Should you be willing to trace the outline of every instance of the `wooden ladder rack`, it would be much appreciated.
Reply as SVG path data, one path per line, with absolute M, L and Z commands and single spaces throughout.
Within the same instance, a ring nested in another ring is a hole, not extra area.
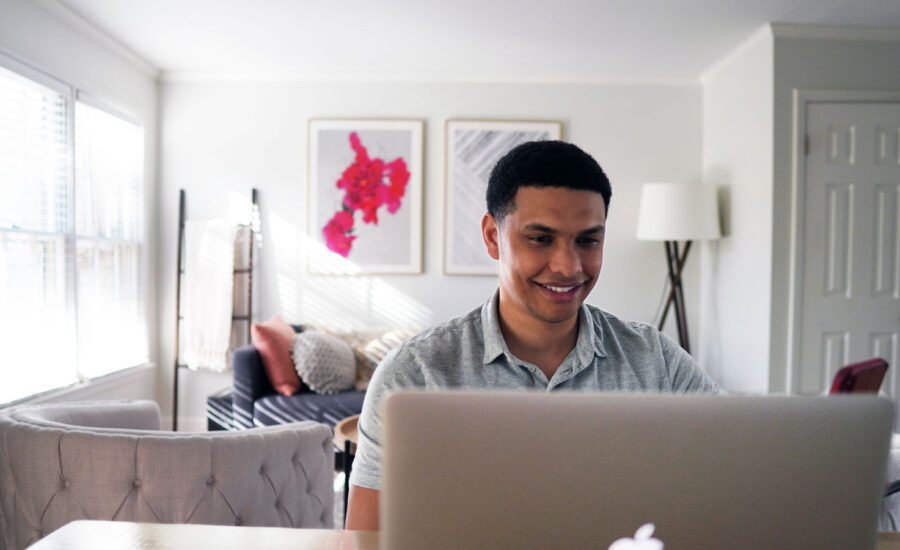
M 184 273 L 183 260 L 183 250 L 185 223 L 185 189 L 180 189 L 179 194 L 177 261 L 175 320 L 175 354 L 173 376 L 173 418 L 172 429 L 177 432 L 178 427 L 178 406 L 179 370 L 188 366 L 180 362 L 180 325 L 184 317 L 181 311 L 181 278 Z M 258 212 L 257 189 L 252 187 L 251 194 L 252 209 L 250 225 L 242 224 L 242 227 L 248 227 L 249 231 L 248 258 L 248 268 L 233 269 L 234 274 L 247 274 L 247 315 L 232 316 L 232 321 L 247 321 L 247 342 L 251 339 L 254 253 L 254 228 L 257 221 Z

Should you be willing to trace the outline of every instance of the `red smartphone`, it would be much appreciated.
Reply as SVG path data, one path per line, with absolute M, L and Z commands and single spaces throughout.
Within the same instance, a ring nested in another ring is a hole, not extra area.
M 845 366 L 836 373 L 829 394 L 848 393 L 878 393 L 889 364 L 885 360 L 878 358 L 869 360 Z

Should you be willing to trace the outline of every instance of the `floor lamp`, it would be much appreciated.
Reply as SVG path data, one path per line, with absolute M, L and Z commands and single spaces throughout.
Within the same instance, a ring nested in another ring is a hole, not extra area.
M 690 354 L 690 345 L 682 282 L 683 269 L 693 241 L 717 239 L 720 235 L 716 191 L 713 186 L 699 184 L 645 183 L 642 188 L 638 220 L 637 238 L 641 240 L 664 241 L 670 288 L 657 327 L 662 330 L 668 315 L 670 307 L 674 306 L 680 345 Z M 680 241 L 685 241 L 683 247 L 678 246 Z

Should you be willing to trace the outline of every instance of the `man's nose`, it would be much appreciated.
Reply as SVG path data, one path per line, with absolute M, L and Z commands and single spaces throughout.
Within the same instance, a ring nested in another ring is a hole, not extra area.
M 566 277 L 572 277 L 581 271 L 581 259 L 577 252 L 571 244 L 566 244 L 560 243 L 554 250 L 551 259 L 550 270 L 554 273 Z

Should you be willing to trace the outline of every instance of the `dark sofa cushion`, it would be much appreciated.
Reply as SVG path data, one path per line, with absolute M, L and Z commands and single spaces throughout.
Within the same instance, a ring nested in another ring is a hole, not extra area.
M 232 424 L 233 404 L 232 393 L 230 387 L 217 393 L 207 397 L 207 405 L 206 409 L 207 423 L 207 430 L 211 431 L 232 430 L 236 428 Z
M 265 372 L 260 354 L 254 346 L 248 345 L 236 349 L 233 353 L 233 425 L 237 428 L 253 428 L 253 418 L 254 402 L 261 397 L 276 393 Z
M 290 396 L 272 394 L 262 397 L 255 401 L 253 410 L 254 420 L 257 425 L 274 425 L 303 420 L 311 420 L 327 424 L 333 429 L 336 423 L 345 418 L 361 412 L 366 391 L 349 391 L 334 394 L 324 395 L 311 392 L 303 392 Z

